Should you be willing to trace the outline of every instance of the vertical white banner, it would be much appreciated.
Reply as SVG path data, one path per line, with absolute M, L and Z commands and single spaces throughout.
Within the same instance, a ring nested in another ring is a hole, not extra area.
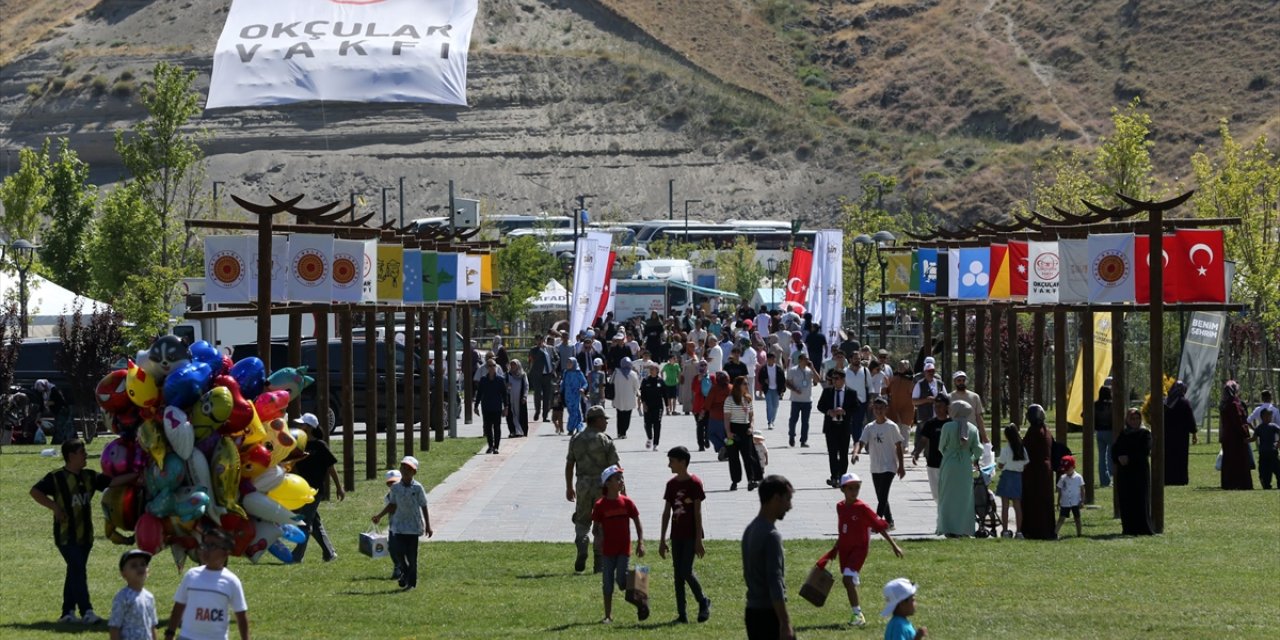
M 809 311 L 813 314 L 813 321 L 819 324 L 830 348 L 840 343 L 839 335 L 844 311 L 843 264 L 843 233 L 838 230 L 819 230 L 815 237 L 813 268 L 811 275 Z
M 292 234 L 289 239 L 288 277 L 289 297 L 291 301 L 329 303 L 332 299 L 332 275 L 331 266 L 334 240 L 333 236 L 320 234 Z
M 233 0 L 215 50 L 207 108 L 272 105 L 315 100 L 359 102 L 421 102 L 466 105 L 467 56 L 479 0 Z
M 600 303 L 604 294 L 605 280 L 609 273 L 609 258 L 612 238 L 611 234 L 603 232 L 590 232 L 586 235 L 596 241 L 594 260 L 594 265 L 592 274 L 590 303 L 585 321 L 588 326 L 597 319 L 596 313 L 601 307 Z
M 1090 276 L 1089 243 L 1088 239 L 1062 239 L 1058 242 L 1060 265 L 1059 302 L 1068 303 L 1082 303 L 1088 301 Z
M 591 306 L 591 284 L 594 280 L 594 275 L 596 259 L 596 241 L 589 237 L 579 237 L 575 244 L 575 259 L 573 275 L 573 288 L 570 293 L 572 302 L 571 306 L 569 335 L 571 340 L 576 340 L 577 336 L 587 325 L 586 317 L 590 309 L 596 308 Z
M 365 242 L 358 240 L 349 240 L 335 239 L 332 266 L 332 301 L 342 303 L 360 303 L 363 295 L 365 251 Z
M 1030 269 L 1028 275 L 1027 302 L 1032 304 L 1049 303 L 1057 303 L 1058 299 L 1061 264 L 1058 254 L 1058 243 L 1054 241 L 1045 242 L 1037 241 L 1028 241 L 1028 258 Z
M 824 298 L 825 284 L 827 246 L 829 238 L 824 231 L 820 231 L 815 234 L 811 270 L 809 276 L 809 285 L 804 303 L 806 311 L 811 314 L 812 321 L 824 325 L 822 303 Z
M 947 261 L 948 275 L 946 297 L 952 299 L 959 299 L 960 275 L 960 249 L 956 248 L 949 248 L 947 251 L 948 257 Z
M 615 308 L 617 285 L 617 279 L 611 279 L 609 290 L 609 297 L 605 305 L 604 310 L 606 315 L 609 313 L 616 313 Z
M 271 303 L 281 303 L 289 301 L 288 293 L 289 245 L 288 237 L 283 235 L 273 235 L 272 240 L 272 255 L 267 267 L 270 271 L 271 281 Z M 250 283 L 250 295 L 252 300 L 257 301 L 259 297 L 258 286 L 259 261 L 258 256 L 258 243 L 256 238 L 251 238 L 249 255 Z
M 1090 259 L 1090 285 L 1089 302 L 1094 303 L 1119 303 L 1134 302 L 1136 298 L 1135 283 L 1136 278 L 1135 265 L 1135 236 L 1131 233 L 1119 234 L 1091 234 L 1088 239 L 1088 244 Z
M 250 236 L 208 236 L 204 241 L 205 277 L 205 303 L 250 303 L 250 273 L 249 264 Z
M 482 272 L 481 255 L 460 254 L 459 279 L 459 299 L 465 301 L 480 301 L 482 292 L 481 281 Z
M 365 303 L 377 303 L 376 291 L 377 277 L 376 269 L 377 263 L 377 239 L 360 241 L 363 246 L 362 249 L 361 294 L 358 302 Z

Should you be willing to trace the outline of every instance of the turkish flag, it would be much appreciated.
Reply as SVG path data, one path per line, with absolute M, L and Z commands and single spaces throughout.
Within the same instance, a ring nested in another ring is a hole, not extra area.
M 1179 303 L 1179 291 L 1178 282 L 1184 268 L 1182 261 L 1173 258 L 1180 255 L 1178 238 L 1172 234 L 1165 234 L 1162 241 L 1163 259 L 1163 303 Z M 1135 284 L 1136 302 L 1140 304 L 1150 304 L 1150 239 L 1148 235 L 1136 235 L 1135 240 Z
M 813 259 L 813 252 L 808 249 L 797 247 L 793 249 L 789 275 L 786 285 L 786 292 L 785 301 L 804 305 L 806 301 Z
M 610 299 L 612 294 L 611 288 L 612 276 L 612 269 L 616 261 L 617 255 L 615 251 L 610 251 L 607 264 L 602 293 L 597 311 L 593 319 L 593 321 L 604 316 Z
M 1010 267 L 1009 278 L 1009 287 L 1010 295 L 1014 297 L 1026 297 L 1028 292 L 1028 243 L 1024 241 L 1008 241 L 1008 263 Z
M 1178 291 L 1178 301 L 1183 302 L 1209 302 L 1224 303 L 1226 299 L 1225 274 L 1224 233 L 1220 230 L 1180 230 L 1176 232 L 1178 249 L 1177 254 L 1183 262 L 1177 279 Z M 1176 255 L 1171 248 L 1170 257 Z

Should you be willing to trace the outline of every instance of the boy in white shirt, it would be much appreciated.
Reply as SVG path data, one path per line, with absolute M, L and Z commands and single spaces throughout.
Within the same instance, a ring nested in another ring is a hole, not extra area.
M 166 640 L 173 640 L 180 622 L 182 640 L 227 640 L 229 631 L 230 614 L 234 614 L 241 640 L 249 640 L 250 636 L 246 602 L 242 585 L 237 576 L 225 567 L 233 543 L 231 536 L 219 529 L 210 529 L 204 534 L 199 549 L 199 558 L 205 564 L 190 570 L 185 574 L 174 595 L 174 603 L 164 636 Z
M 1061 528 L 1069 514 L 1073 516 L 1078 537 L 1082 536 L 1082 528 L 1080 510 L 1082 499 L 1082 490 L 1084 483 L 1082 476 L 1076 473 L 1076 463 L 1073 456 L 1068 455 L 1062 458 L 1063 475 L 1059 478 L 1057 485 L 1059 492 L 1060 515 L 1055 530 L 1055 537 L 1059 534 Z

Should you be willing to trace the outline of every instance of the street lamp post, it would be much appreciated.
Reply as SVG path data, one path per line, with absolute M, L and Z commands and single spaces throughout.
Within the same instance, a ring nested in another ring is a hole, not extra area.
M 701 203 L 701 199 L 686 199 L 684 207 L 685 211 L 685 218 L 684 223 L 685 229 L 684 236 L 684 240 L 687 244 L 689 241 L 689 205 L 692 203 Z
M 19 274 L 19 287 L 21 322 L 21 335 L 24 339 L 28 337 L 28 308 L 27 275 L 35 256 L 36 248 L 32 243 L 24 239 L 20 239 L 13 242 L 9 248 L 12 254 L 13 263 Z
M 566 328 L 571 321 L 572 309 L 572 298 L 571 291 L 568 287 L 570 278 L 572 277 L 573 269 L 573 261 L 564 264 L 565 283 L 566 295 Z
M 881 283 L 880 297 L 881 303 L 880 332 L 880 349 L 887 349 L 887 303 L 886 299 L 887 289 L 886 275 L 888 263 L 888 256 L 884 250 L 893 247 L 896 239 L 892 233 L 882 230 L 873 235 L 873 239 L 876 243 L 876 257 L 880 267 Z
M 777 260 L 771 257 L 766 260 L 766 266 L 770 274 L 769 304 L 777 305 L 775 284 Z
M 874 240 L 866 234 L 860 234 L 854 240 L 854 259 L 859 268 L 859 280 L 857 317 L 858 321 L 858 332 L 863 344 L 867 344 L 867 338 L 865 326 L 865 275 L 874 247 Z

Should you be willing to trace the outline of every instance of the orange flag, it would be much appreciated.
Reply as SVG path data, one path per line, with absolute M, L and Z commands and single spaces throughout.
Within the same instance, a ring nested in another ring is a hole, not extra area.
M 989 298 L 994 299 L 1007 299 L 1011 297 L 1010 286 L 1010 263 L 1007 244 L 991 244 L 990 249 L 990 255 L 993 274 L 990 285 Z

